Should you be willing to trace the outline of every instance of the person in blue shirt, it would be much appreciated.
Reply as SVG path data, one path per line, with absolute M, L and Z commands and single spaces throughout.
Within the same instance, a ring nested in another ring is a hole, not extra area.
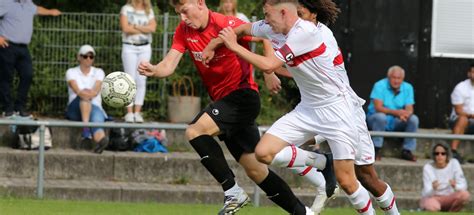
M 30 43 L 33 31 L 33 19 L 35 15 L 50 16 L 57 16 L 62 13 L 56 9 L 47 9 L 43 7 L 35 5 L 31 0 L 1 0 L 0 3 L 0 90 L 0 104 L 3 109 L 5 117 L 12 117 L 17 111 L 19 116 L 26 117 L 31 116 L 27 109 L 27 100 L 28 94 L 33 78 L 33 71 L 32 60 L 28 48 L 28 44 Z M 19 76 L 19 82 L 15 99 L 10 89 L 14 79 L 15 69 Z
M 370 130 L 377 131 L 393 131 L 416 132 L 419 124 L 419 119 L 414 113 L 414 91 L 412 85 L 404 81 L 405 73 L 404 69 L 396 65 L 389 68 L 387 74 L 387 78 L 380 80 L 375 83 L 370 95 L 370 102 L 367 115 L 367 123 Z M 416 161 L 416 157 L 412 153 L 416 148 L 416 138 L 404 138 L 401 158 L 407 160 L 412 161 Z M 372 137 L 375 148 L 376 156 L 376 160 L 380 160 L 380 150 L 383 145 L 383 137 Z

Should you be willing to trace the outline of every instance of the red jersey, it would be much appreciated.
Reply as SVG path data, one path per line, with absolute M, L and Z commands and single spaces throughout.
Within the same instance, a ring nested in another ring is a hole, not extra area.
M 258 92 L 258 86 L 254 81 L 252 75 L 252 65 L 239 57 L 235 53 L 223 46 L 215 50 L 215 55 L 209 64 L 209 69 L 202 64 L 202 52 L 211 39 L 218 37 L 219 32 L 224 28 L 230 26 L 234 28 L 245 23 L 238 18 L 227 16 L 215 12 L 209 11 L 209 23 L 206 28 L 199 31 L 187 26 L 183 21 L 177 26 L 174 36 L 171 48 L 183 53 L 188 50 L 198 70 L 204 84 L 212 100 L 217 100 L 238 89 L 250 88 Z M 244 37 L 238 41 L 243 46 L 249 49 L 249 42 L 252 37 Z

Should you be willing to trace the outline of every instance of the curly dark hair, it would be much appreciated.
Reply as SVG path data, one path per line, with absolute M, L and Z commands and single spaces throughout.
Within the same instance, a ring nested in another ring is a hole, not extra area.
M 302 6 L 306 8 L 311 12 L 317 14 L 317 20 L 327 25 L 330 25 L 335 23 L 338 16 L 341 11 L 337 6 L 332 0 L 299 0 L 299 2 Z

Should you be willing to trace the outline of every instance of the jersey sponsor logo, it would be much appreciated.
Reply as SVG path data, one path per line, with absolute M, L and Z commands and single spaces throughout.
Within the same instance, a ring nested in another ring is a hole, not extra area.
M 186 40 L 192 43 L 198 43 L 199 41 L 200 40 L 190 38 L 186 38 Z
M 275 40 L 277 39 L 272 39 L 271 42 L 276 45 L 279 45 L 279 41 Z
M 214 109 L 210 112 L 212 112 L 212 114 L 217 116 L 219 114 L 219 110 L 218 109 Z
M 202 61 L 202 52 L 197 52 L 191 51 L 192 54 L 195 61 Z
M 288 53 L 285 57 L 286 61 L 291 61 L 294 57 L 293 53 Z

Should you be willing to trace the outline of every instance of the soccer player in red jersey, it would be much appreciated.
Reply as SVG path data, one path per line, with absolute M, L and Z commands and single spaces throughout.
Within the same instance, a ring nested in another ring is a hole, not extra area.
M 201 162 L 205 167 L 222 186 L 225 194 L 224 205 L 219 214 L 233 214 L 246 204 L 250 200 L 245 192 L 236 182 L 233 174 L 226 161 L 221 148 L 214 138 L 216 136 L 223 140 L 234 158 L 242 165 L 248 176 L 264 191 L 270 199 L 291 214 L 313 214 L 310 209 L 305 207 L 295 196 L 287 184 L 264 164 L 257 161 L 254 152 L 256 146 L 260 138 L 258 128 L 255 121 L 260 109 L 260 101 L 257 85 L 254 81 L 251 72 L 251 65 L 240 58 L 226 47 L 222 47 L 216 50 L 213 60 L 209 62 L 208 67 L 202 64 L 202 52 L 211 39 L 217 37 L 220 31 L 227 27 L 236 27 L 245 23 L 235 17 L 227 16 L 210 11 L 207 7 L 204 0 L 172 0 L 175 10 L 181 18 L 181 22 L 176 29 L 171 49 L 160 63 L 153 65 L 148 62 L 141 62 L 138 68 L 140 74 L 162 78 L 171 75 L 175 70 L 185 51 L 188 51 L 213 102 L 203 109 L 190 124 L 186 130 L 186 137 L 201 158 Z M 252 39 L 251 37 L 240 38 L 239 43 L 248 49 L 248 41 Z

